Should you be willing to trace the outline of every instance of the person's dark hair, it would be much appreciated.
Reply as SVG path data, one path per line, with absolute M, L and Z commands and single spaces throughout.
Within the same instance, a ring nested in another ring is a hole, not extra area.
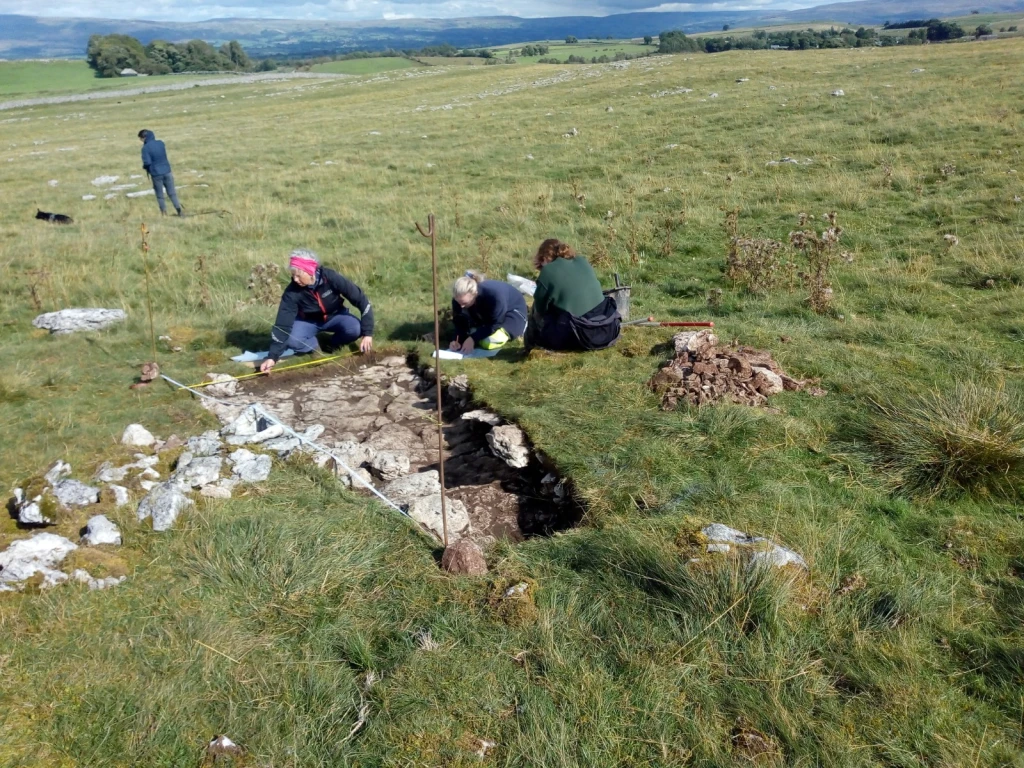
M 534 266 L 538 271 L 557 258 L 572 259 L 577 255 L 573 248 L 557 239 L 553 238 L 549 238 L 542 242 L 536 253 L 534 260 Z
M 146 134 L 149 132 L 148 129 L 143 129 L 139 131 L 138 136 L 139 139 L 145 138 Z

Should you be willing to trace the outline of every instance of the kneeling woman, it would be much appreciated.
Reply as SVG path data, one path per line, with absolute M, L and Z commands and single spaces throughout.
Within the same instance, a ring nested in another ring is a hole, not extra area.
M 316 254 L 307 250 L 295 250 L 290 255 L 289 266 L 292 280 L 283 293 L 272 332 L 270 349 L 267 358 L 260 367 L 261 372 L 269 372 L 287 348 L 301 354 L 316 351 L 319 347 L 317 333 L 332 332 L 330 347 L 334 350 L 359 338 L 359 350 L 365 353 L 371 349 L 374 320 L 371 304 L 360 288 L 340 274 L 319 264 Z M 359 310 L 361 317 L 357 320 L 347 309 L 344 300 L 348 301 Z
M 469 353 L 476 347 L 491 350 L 500 348 L 512 339 L 521 337 L 526 330 L 528 309 L 523 295 L 511 284 L 493 280 L 484 280 L 470 274 L 457 279 L 453 286 L 453 319 L 456 331 L 456 339 L 449 344 L 451 350 Z
M 613 345 L 618 339 L 622 322 L 613 298 L 603 295 L 599 281 L 591 265 L 568 245 L 556 239 L 548 239 L 541 244 L 534 259 L 535 267 L 539 270 L 527 344 L 557 351 L 576 351 L 602 349 Z

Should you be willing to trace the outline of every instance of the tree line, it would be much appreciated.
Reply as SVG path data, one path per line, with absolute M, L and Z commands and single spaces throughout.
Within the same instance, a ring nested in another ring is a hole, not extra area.
M 183 72 L 214 71 L 246 71 L 275 69 L 276 65 L 269 59 L 257 63 L 252 61 L 237 41 L 230 41 L 217 49 L 207 42 L 199 39 L 177 44 L 157 39 L 144 46 L 137 38 L 120 34 L 92 35 L 88 42 L 86 56 L 88 65 L 101 77 L 118 77 L 124 69 L 131 69 L 142 75 L 158 75 Z
M 910 45 L 958 39 L 965 36 L 965 31 L 956 23 L 933 19 L 928 21 L 914 20 L 905 24 L 922 24 L 918 28 L 886 23 L 885 29 L 911 29 L 905 38 L 880 34 L 873 28 L 861 27 L 855 30 L 851 28 L 816 30 L 812 29 L 771 32 L 756 30 L 748 36 L 702 37 L 689 37 L 683 32 L 676 30 L 661 33 L 658 53 L 700 52 L 714 53 L 727 50 L 780 48 L 796 50 L 874 46 Z M 991 29 L 979 27 L 974 35 L 991 34 Z

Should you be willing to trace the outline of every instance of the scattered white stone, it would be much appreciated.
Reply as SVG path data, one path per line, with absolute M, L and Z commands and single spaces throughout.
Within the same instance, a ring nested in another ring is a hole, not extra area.
M 486 438 L 493 454 L 504 461 L 513 468 L 525 468 L 529 462 L 529 450 L 526 445 L 526 436 L 520 428 L 514 425 L 504 425 L 495 427 L 487 434 Z
M 226 438 L 228 444 L 233 445 L 254 444 L 281 437 L 284 433 L 284 429 L 282 425 L 278 424 L 272 424 L 252 435 L 231 435 Z
M 606 108 L 606 112 L 610 113 L 614 111 L 613 107 L 609 106 L 607 107 Z
M 367 485 L 373 487 L 373 478 L 367 470 L 362 468 L 357 468 L 353 469 L 353 473 L 364 482 L 356 481 L 349 472 L 339 467 L 338 479 L 345 488 L 361 489 L 366 490 Z
M 13 491 L 18 522 L 24 525 L 51 525 L 54 521 L 44 516 L 42 512 L 42 505 L 44 497 L 50 493 L 50 489 L 45 489 L 43 493 L 31 498 L 27 497 L 21 488 L 15 488 Z
M 83 195 L 81 199 L 84 201 L 88 201 L 95 200 L 97 196 L 93 194 L 86 194 L 88 195 Z
M 193 458 L 185 465 L 178 468 L 170 477 L 170 481 L 176 483 L 180 489 L 200 488 L 213 483 L 219 479 L 223 461 L 220 456 L 206 456 L 208 457 Z
M 118 193 L 109 193 L 104 195 L 104 200 L 110 200 L 115 198 L 118 197 Z
M 260 430 L 259 425 L 260 420 L 252 407 L 248 407 L 239 414 L 238 417 L 228 424 L 221 430 L 221 434 L 227 436 L 249 436 L 257 434 Z
M 572 127 L 569 131 L 563 134 L 563 138 L 571 138 L 576 137 L 580 135 L 580 133 L 577 128 Z
M 281 456 L 299 448 L 302 444 L 298 438 L 286 437 L 281 437 L 265 441 L 262 445 L 266 450 L 274 451 Z
M 762 394 L 769 395 L 776 394 L 784 390 L 784 383 L 781 377 L 766 367 L 758 366 L 752 366 L 752 370 L 755 374 L 755 378 L 759 376 L 766 380 L 768 386 L 757 388 Z
M 702 533 L 708 538 L 707 552 L 728 553 L 734 548 L 751 555 L 748 567 L 769 565 L 780 567 L 791 564 L 807 569 L 806 562 L 798 553 L 780 546 L 763 537 L 753 537 L 746 533 L 722 524 L 715 523 L 703 528 Z
M 846 95 L 842 89 L 837 89 L 833 91 L 832 91 L 830 95 L 834 97 L 841 97 Z
M 534 158 L 535 157 L 531 154 L 527 154 L 525 157 L 525 159 L 529 160 L 533 160 Z
M 126 198 L 139 198 L 145 196 L 154 195 L 156 190 L 150 189 L 140 191 L 126 193 Z
M 176 485 L 172 480 L 159 485 L 154 485 L 147 495 L 140 503 L 137 509 L 137 519 L 141 522 L 150 517 L 152 518 L 153 530 L 158 531 L 168 530 L 172 526 L 182 510 L 194 503 Z M 140 486 L 144 483 L 150 481 L 141 481 Z
M 324 425 L 320 424 L 313 424 L 306 428 L 301 434 L 304 439 L 311 442 L 315 441 L 322 436 L 326 429 Z
M 96 515 L 87 522 L 81 542 L 88 546 L 111 545 L 120 546 L 122 542 L 121 532 L 117 526 L 104 515 Z
M 187 444 L 187 451 L 196 456 L 213 456 L 219 453 L 222 446 L 219 435 L 216 431 L 210 430 L 198 436 L 193 436 L 188 439 Z
M 44 479 L 50 486 L 54 485 L 61 479 L 70 475 L 72 470 L 71 465 L 61 460 L 57 460 L 44 475 Z
M 749 78 L 738 78 L 737 80 L 736 78 L 736 83 L 742 83 L 749 82 Z
M 34 327 L 48 330 L 54 334 L 64 334 L 82 331 L 91 331 L 100 330 L 126 319 L 125 311 L 118 309 L 88 308 L 72 308 L 53 312 L 45 313 L 36 317 L 32 323 Z
M 429 470 L 410 474 L 400 477 L 387 483 L 382 490 L 383 495 L 399 505 L 410 503 L 416 499 L 432 495 L 440 495 L 441 489 L 438 470 Z
M 129 492 L 127 488 L 123 486 L 114 484 L 110 484 L 109 487 L 113 493 L 115 498 L 115 507 L 119 508 L 128 504 L 129 502 Z
M 528 583 L 524 582 L 520 582 L 508 588 L 503 594 L 503 598 L 507 599 L 519 597 L 523 595 L 528 591 L 529 587 Z
M 64 479 L 53 486 L 53 494 L 64 507 L 79 507 L 97 503 L 99 499 L 99 489 L 85 484 L 77 480 L 71 479 Z
M 923 68 L 916 68 L 910 71 L 913 74 L 917 73 L 921 73 L 925 71 Z
M 67 579 L 67 575 L 54 568 L 71 552 L 79 547 L 65 537 L 50 533 L 38 533 L 30 538 L 13 541 L 5 551 L 0 552 L 0 587 L 23 582 L 38 573 L 43 575 L 42 588 L 51 587 Z
M 214 373 L 209 373 L 205 376 L 207 381 L 218 382 L 204 387 L 205 391 L 214 397 L 222 398 L 234 396 L 237 392 L 238 382 L 234 377 L 228 374 Z
M 407 474 L 410 468 L 410 462 L 408 456 L 403 454 L 389 451 L 379 451 L 370 462 L 370 469 L 385 482 L 389 482 Z
M 710 94 L 709 93 L 709 98 L 716 99 L 714 98 L 718 98 L 718 93 L 714 92 Z
M 153 490 L 157 485 L 156 481 L 148 480 L 140 480 L 138 484 L 143 490 L 148 492 Z
M 476 421 L 493 426 L 499 426 L 502 422 L 501 417 L 494 413 L 483 409 L 479 409 L 466 412 L 462 414 L 461 419 L 469 421 Z
M 48 181 L 48 186 L 52 187 L 56 187 L 59 185 L 59 181 L 55 179 L 52 179 Z
M 126 580 L 127 576 L 115 577 L 112 576 L 99 579 L 92 577 L 88 572 L 83 569 L 75 569 L 70 576 L 71 580 L 81 583 L 87 584 L 90 590 L 101 590 L 118 585 Z
M 92 185 L 99 187 L 108 186 L 118 181 L 119 176 L 109 176 L 105 175 L 103 176 L 99 176 L 92 180 Z
M 272 464 L 271 456 L 265 455 L 258 455 L 241 448 L 231 453 L 229 458 L 233 465 L 232 472 L 241 482 L 261 482 L 266 480 L 269 476 Z
M 121 443 L 125 445 L 141 447 L 151 447 L 157 440 L 142 424 L 129 424 L 125 429 L 121 438 Z
M 410 518 L 414 520 L 436 535 L 440 540 L 443 536 L 443 530 L 440 494 L 415 499 L 409 506 L 408 511 Z M 446 497 L 446 513 L 449 541 L 459 538 L 469 529 L 469 518 L 467 509 L 461 501 Z
M 377 131 L 371 131 L 370 130 L 369 135 L 377 136 L 381 135 L 381 132 Z

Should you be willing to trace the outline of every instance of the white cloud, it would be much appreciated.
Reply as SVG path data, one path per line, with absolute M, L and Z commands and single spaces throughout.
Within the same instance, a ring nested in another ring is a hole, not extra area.
M 335 21 L 426 18 L 449 18 L 502 15 L 538 17 L 585 15 L 595 16 L 644 11 L 706 11 L 787 9 L 810 6 L 815 3 L 787 0 L 715 0 L 711 2 L 659 3 L 646 0 L 517 0 L 510 2 L 499 0 L 377 0 L 226 0 L 152 0 L 143 4 L 125 4 L 120 0 L 63 0 L 40 7 L 35 0 L 0 0 L 0 13 L 53 17 L 75 17 L 190 22 L 219 18 L 316 19 Z

